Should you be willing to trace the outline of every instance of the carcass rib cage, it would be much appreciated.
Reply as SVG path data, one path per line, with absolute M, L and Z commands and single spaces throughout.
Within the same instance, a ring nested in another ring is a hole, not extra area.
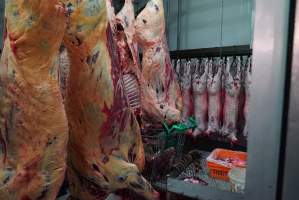
M 141 107 L 141 103 L 139 85 L 137 79 L 134 74 L 126 74 L 122 76 L 122 80 L 125 92 L 126 98 L 127 98 L 127 102 L 131 109 L 138 109 Z

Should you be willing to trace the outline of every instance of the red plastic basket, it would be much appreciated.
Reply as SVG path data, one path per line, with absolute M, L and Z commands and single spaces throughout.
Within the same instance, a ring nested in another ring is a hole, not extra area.
M 238 151 L 234 151 L 223 149 L 215 149 L 209 156 L 207 159 L 207 164 L 209 171 L 209 175 L 213 178 L 223 180 L 225 181 L 229 181 L 228 173 L 233 167 L 237 167 L 246 168 L 247 158 L 247 153 Z

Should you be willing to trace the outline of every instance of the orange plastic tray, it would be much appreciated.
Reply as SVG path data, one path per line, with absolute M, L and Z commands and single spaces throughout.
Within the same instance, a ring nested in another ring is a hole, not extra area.
M 238 151 L 234 151 L 223 149 L 215 149 L 209 156 L 207 159 L 207 166 L 209 170 L 209 175 L 213 178 L 222 180 L 227 181 L 229 181 L 228 173 L 233 167 L 237 167 L 246 168 L 247 158 L 247 153 Z M 234 163 L 226 161 L 229 159 L 236 161 L 240 161 Z

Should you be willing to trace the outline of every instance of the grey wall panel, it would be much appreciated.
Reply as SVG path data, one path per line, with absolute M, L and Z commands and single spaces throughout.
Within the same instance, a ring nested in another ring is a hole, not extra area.
M 249 159 L 248 161 L 246 199 L 251 200 L 274 200 L 276 197 L 276 192 L 279 162 L 280 142 L 281 137 L 284 95 L 287 47 L 289 10 L 289 0 L 255 0 L 255 19 L 253 49 L 253 76 L 252 95 L 250 111 L 250 132 L 248 146 Z
M 252 37 L 252 5 L 253 0 L 181 0 L 181 49 L 191 49 L 238 45 L 246 45 L 251 43 Z M 177 18 L 178 10 L 178 0 L 163 0 L 167 3 L 168 1 L 170 4 L 169 10 L 168 31 L 170 47 L 171 50 L 176 50 L 177 46 L 177 38 L 178 22 Z

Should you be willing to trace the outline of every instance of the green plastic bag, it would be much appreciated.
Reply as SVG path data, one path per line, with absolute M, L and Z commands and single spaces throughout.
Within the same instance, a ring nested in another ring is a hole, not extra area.
M 162 138 L 165 142 L 165 148 L 167 148 L 178 145 L 177 144 L 177 137 L 174 137 L 174 134 L 184 134 L 187 130 L 196 128 L 197 126 L 195 119 L 192 117 L 190 117 L 187 122 L 175 124 L 170 127 L 165 123 L 162 124 L 164 129 L 164 132 L 161 133 L 160 138 Z

